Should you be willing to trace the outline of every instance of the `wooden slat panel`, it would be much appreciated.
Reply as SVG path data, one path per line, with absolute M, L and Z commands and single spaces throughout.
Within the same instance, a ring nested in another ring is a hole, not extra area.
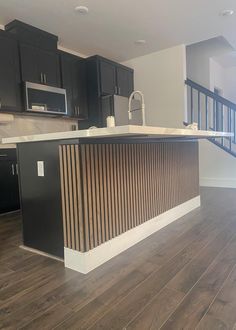
M 87 251 L 156 216 L 198 195 L 199 191 L 198 144 L 194 142 L 174 142 L 163 143 L 133 144 L 96 144 L 64 145 L 59 148 L 61 181 L 62 207 L 65 246 L 82 252 Z

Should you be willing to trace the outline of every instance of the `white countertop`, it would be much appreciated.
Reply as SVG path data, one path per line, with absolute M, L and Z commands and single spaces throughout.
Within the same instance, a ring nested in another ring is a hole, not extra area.
M 70 139 L 97 138 L 95 139 L 104 138 L 131 138 L 133 137 L 154 139 L 173 138 L 184 138 L 182 137 L 190 138 L 203 139 L 201 138 L 227 137 L 234 136 L 230 133 L 198 130 L 186 129 L 157 127 L 147 126 L 141 126 L 127 125 L 125 126 L 118 126 L 110 128 L 97 128 L 93 129 L 72 131 L 62 132 L 43 134 L 24 136 L 7 138 L 2 138 L 2 144 L 13 144 L 31 142 L 43 141 L 60 140 Z

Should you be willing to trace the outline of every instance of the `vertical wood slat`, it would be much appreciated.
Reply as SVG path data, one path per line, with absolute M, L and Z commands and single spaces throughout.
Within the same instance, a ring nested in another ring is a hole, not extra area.
M 198 145 L 194 142 L 166 142 L 152 144 L 97 144 L 63 145 L 59 147 L 62 205 L 63 224 L 64 232 L 64 243 L 66 247 L 83 252 L 87 251 L 164 212 L 194 197 L 199 194 L 198 174 Z

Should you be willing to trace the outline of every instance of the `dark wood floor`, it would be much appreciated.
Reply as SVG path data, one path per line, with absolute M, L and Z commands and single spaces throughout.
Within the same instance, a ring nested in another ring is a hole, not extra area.
M 23 250 L 18 247 L 21 243 L 21 225 L 20 216 L 16 214 L 0 216 L 0 329 L 109 329 L 153 329 L 236 329 L 236 189 L 203 189 L 202 194 L 202 207 L 177 221 L 113 259 L 101 267 L 87 275 L 82 275 L 64 268 L 62 263 Z

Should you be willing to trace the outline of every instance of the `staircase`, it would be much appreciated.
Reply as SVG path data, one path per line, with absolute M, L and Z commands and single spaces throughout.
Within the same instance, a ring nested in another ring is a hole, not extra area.
M 188 100 L 188 109 L 187 120 L 189 125 L 194 122 L 198 122 L 198 128 L 204 130 L 208 130 L 230 132 L 234 134 L 234 137 L 214 138 L 210 138 L 209 140 L 216 145 L 227 152 L 236 157 L 236 104 L 235 104 L 202 86 L 189 79 L 188 78 L 185 82 L 187 86 Z

